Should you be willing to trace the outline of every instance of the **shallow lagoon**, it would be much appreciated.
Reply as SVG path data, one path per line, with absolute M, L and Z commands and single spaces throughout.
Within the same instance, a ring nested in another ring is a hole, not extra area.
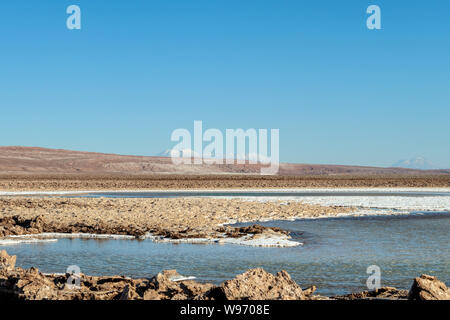
M 349 217 L 268 222 L 263 225 L 280 227 L 291 231 L 296 239 L 304 243 L 303 246 L 288 248 L 258 248 L 234 245 L 211 245 L 155 243 L 150 240 L 100 240 L 60 239 L 54 243 L 24 244 L 0 248 L 18 256 L 17 265 L 26 268 L 34 266 L 45 272 L 63 273 L 69 265 L 78 265 L 83 273 L 95 275 L 112 275 L 119 274 L 134 277 L 150 277 L 164 269 L 176 269 L 183 275 L 196 276 L 198 280 L 218 283 L 254 267 L 262 267 L 268 271 L 275 272 L 285 268 L 302 287 L 317 285 L 319 294 L 332 295 L 364 290 L 367 277 L 366 268 L 371 265 L 378 265 L 381 269 L 382 275 L 381 284 L 406 289 L 411 285 L 413 278 L 423 273 L 435 275 L 447 283 L 450 278 L 450 248 L 449 243 L 450 213 L 432 213 L 428 212 L 397 216 L 379 216 Z

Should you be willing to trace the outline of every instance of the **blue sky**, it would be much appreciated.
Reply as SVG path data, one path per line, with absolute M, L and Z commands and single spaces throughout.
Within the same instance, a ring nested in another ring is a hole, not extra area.
M 21 145 L 128 154 L 155 155 L 175 144 L 169 140 L 175 128 L 193 129 L 193 120 L 202 120 L 205 128 L 280 128 L 280 159 L 285 162 L 324 163 L 388 166 L 400 159 L 422 155 L 442 167 L 450 167 L 450 1 L 379 1 L 347 0 L 343 1 L 227 0 L 106 1 L 94 0 L 17 0 L 0 2 L 0 106 L 1 110 L 0 145 Z M 382 17 L 382 30 L 367 30 L 365 9 L 371 4 L 380 5 Z M 66 8 L 72 4 L 80 5 L 82 13 L 82 30 L 66 29 Z

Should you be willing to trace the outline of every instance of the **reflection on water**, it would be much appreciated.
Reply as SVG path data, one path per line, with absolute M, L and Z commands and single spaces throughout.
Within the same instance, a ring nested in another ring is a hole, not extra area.
M 410 287 L 413 278 L 423 273 L 435 275 L 447 283 L 450 278 L 449 266 L 450 262 L 449 241 L 450 213 L 428 213 L 407 216 L 335 218 L 308 220 L 289 222 L 270 222 L 263 225 L 280 227 L 291 231 L 304 242 L 304 246 L 289 248 L 256 248 L 232 245 L 205 245 L 154 243 L 149 240 L 76 240 L 62 239 L 55 243 L 18 245 L 5 248 L 11 254 L 17 255 L 18 265 L 26 268 L 37 265 L 43 272 L 65 272 L 67 266 L 75 264 L 81 267 L 83 273 L 97 275 L 112 275 L 117 274 L 135 277 L 149 277 L 164 269 L 176 269 L 182 274 L 195 276 L 200 280 L 218 283 L 254 267 L 262 267 L 271 273 L 286 269 L 303 288 L 315 284 L 320 294 L 332 295 L 364 290 L 367 277 L 366 268 L 370 265 L 378 265 L 382 272 L 382 284 L 406 289 Z

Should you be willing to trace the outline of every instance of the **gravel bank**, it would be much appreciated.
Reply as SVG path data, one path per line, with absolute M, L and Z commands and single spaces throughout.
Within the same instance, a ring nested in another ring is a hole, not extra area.
M 234 228 L 226 225 L 231 223 L 276 220 L 291 220 L 297 218 L 306 218 L 339 215 L 353 213 L 353 208 L 329 207 L 298 202 L 258 202 L 233 199 L 185 198 L 152 199 L 120 198 L 74 198 L 0 197 L 0 237 L 47 233 L 76 233 L 122 235 L 138 237 L 153 236 L 160 240 L 164 239 L 190 241 L 197 239 L 239 239 L 251 241 L 247 244 L 265 245 L 264 238 L 276 238 L 280 241 L 289 239 L 285 231 L 279 229 L 256 226 L 244 228 Z
M 231 189 L 236 188 L 240 189 L 251 188 L 265 189 L 270 188 L 395 188 L 404 187 L 417 188 L 450 187 L 450 170 L 448 174 L 430 175 L 425 174 L 417 175 L 325 175 L 279 176 L 243 175 L 130 175 L 83 175 L 79 174 L 41 175 L 36 174 L 10 175 L 0 175 L 0 191 L 79 190 L 123 190 L 156 189 L 160 190 L 171 189 Z

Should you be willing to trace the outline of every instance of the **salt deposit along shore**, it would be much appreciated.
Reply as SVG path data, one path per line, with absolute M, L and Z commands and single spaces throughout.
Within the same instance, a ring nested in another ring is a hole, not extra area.
M 450 211 L 450 188 L 363 188 L 339 189 L 326 188 L 322 189 L 245 189 L 204 191 L 200 190 L 130 190 L 119 194 L 125 198 L 72 198 L 64 196 L 90 193 L 94 195 L 100 191 L 0 192 L 0 245 L 4 246 L 22 243 L 45 241 L 52 241 L 62 237 L 84 237 L 97 238 L 126 236 L 163 242 L 184 243 L 212 243 L 286 247 L 302 245 L 300 241 L 292 241 L 288 233 L 278 229 L 258 226 L 235 228 L 228 225 L 233 223 L 347 216 L 394 214 L 407 214 L 414 211 Z M 178 192 L 195 195 L 200 191 L 203 197 L 169 198 L 126 198 L 127 192 L 156 192 L 160 194 Z M 258 196 L 240 196 L 239 192 L 258 192 Z M 277 197 L 265 197 L 264 193 L 277 193 Z M 226 194 L 217 196 L 218 191 Z M 360 193 L 372 193 L 366 195 Z
M 49 239 L 49 235 L 41 235 L 48 232 L 51 238 L 57 238 L 56 232 L 68 237 L 78 237 L 82 234 L 101 235 L 130 236 L 137 238 L 150 238 L 156 241 L 188 242 L 195 243 L 224 243 L 257 246 L 278 246 L 282 247 L 302 245 L 297 241 L 291 241 L 288 233 L 280 229 L 256 226 L 234 228 L 228 225 L 232 223 L 277 220 L 289 220 L 306 217 L 336 216 L 353 212 L 353 208 L 327 207 L 294 202 L 282 205 L 276 202 L 267 203 L 234 199 L 184 198 L 78 198 L 48 197 L 0 197 L 0 236 L 4 246 L 22 240 L 29 242 L 30 238 L 23 235 L 34 235 L 34 239 L 39 240 Z
M 382 193 L 389 192 L 416 193 L 450 193 L 450 187 L 356 187 L 340 187 L 320 188 L 315 188 L 219 188 L 209 189 L 195 188 L 185 189 L 181 188 L 163 189 L 135 188 L 121 189 L 91 189 L 81 188 L 52 190 L 7 190 L 5 189 L 0 191 L 0 196 L 26 196 L 30 195 L 41 196 L 52 195 L 56 196 L 61 195 L 76 195 L 102 193 L 112 193 L 116 192 L 125 193 L 172 193 L 176 192 L 191 193 L 209 193 L 226 192 L 230 193 L 247 192 L 270 193 L 274 192 L 285 193 L 297 192 L 326 193 L 340 193 L 345 192 L 349 193 L 362 192 L 378 192 Z
M 362 188 L 340 189 L 327 189 L 304 189 L 274 190 L 270 191 L 266 190 L 260 193 L 269 192 L 279 192 L 280 196 L 275 200 L 296 201 L 324 206 L 343 207 L 352 207 L 367 212 L 365 209 L 385 209 L 384 213 L 388 213 L 392 210 L 405 212 L 422 211 L 450 211 L 450 188 Z M 265 202 L 269 201 L 274 201 L 274 197 L 254 196 L 233 197 L 234 198 Z M 312 194 L 310 195 L 282 195 L 285 193 L 296 193 Z M 218 197 L 219 198 L 232 198 L 226 196 Z M 370 193 L 370 195 L 364 195 L 364 193 Z M 320 195 L 325 193 L 328 195 Z

